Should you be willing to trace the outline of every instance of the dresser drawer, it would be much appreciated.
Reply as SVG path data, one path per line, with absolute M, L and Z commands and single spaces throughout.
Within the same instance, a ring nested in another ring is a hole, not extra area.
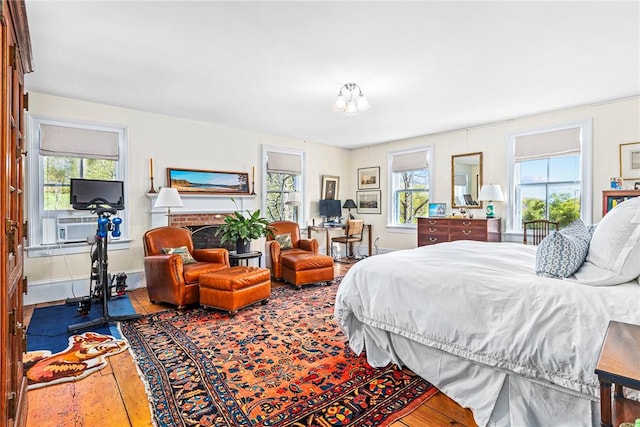
M 419 235 L 418 242 L 418 246 L 422 246 L 431 245 L 439 243 L 447 242 L 449 241 L 449 237 L 448 233 L 443 235 Z
M 450 241 L 463 240 L 487 241 L 487 234 L 486 230 L 474 230 L 471 229 L 467 230 L 461 230 L 455 233 L 450 233 Z

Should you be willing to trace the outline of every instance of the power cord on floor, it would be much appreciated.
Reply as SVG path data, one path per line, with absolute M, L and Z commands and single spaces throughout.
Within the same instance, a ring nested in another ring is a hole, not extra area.
M 375 251 L 375 255 L 377 255 L 379 251 L 378 248 L 378 243 L 380 239 L 380 237 L 376 237 L 376 238 L 374 242 Z

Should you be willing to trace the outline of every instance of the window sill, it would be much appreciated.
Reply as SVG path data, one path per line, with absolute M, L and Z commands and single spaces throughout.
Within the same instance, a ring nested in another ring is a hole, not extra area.
M 85 242 L 81 242 L 79 243 L 56 244 L 27 247 L 25 249 L 29 258 L 54 256 L 87 253 L 90 245 Z M 108 243 L 108 250 L 124 250 L 130 248 L 131 239 L 119 239 L 117 240 L 110 240 Z
M 391 233 L 406 234 L 415 234 L 417 230 L 417 225 L 386 225 L 386 228 L 387 232 Z

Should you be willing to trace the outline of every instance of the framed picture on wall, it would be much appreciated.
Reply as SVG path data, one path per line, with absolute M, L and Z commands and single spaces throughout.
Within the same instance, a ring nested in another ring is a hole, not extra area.
M 339 183 L 340 177 L 335 176 L 322 175 L 322 186 L 321 193 L 322 199 L 329 200 L 338 200 Z
M 176 188 L 181 193 L 212 194 L 249 194 L 249 180 L 248 173 L 242 172 L 230 172 L 167 168 L 167 182 L 169 187 Z
M 640 179 L 640 142 L 635 143 L 627 143 L 619 145 L 620 155 L 620 176 L 624 179 Z
M 381 190 L 375 191 L 357 191 L 356 194 L 357 212 L 360 214 L 381 214 Z
M 358 168 L 358 190 L 373 189 L 380 189 L 380 167 L 368 167 L 366 168 Z

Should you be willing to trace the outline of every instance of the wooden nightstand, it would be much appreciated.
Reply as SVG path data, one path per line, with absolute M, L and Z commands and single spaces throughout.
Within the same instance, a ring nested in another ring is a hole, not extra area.
M 622 386 L 640 390 L 640 325 L 628 324 L 615 321 L 610 321 L 602 346 L 595 372 L 598 376 L 600 387 L 601 426 L 611 427 L 616 426 L 623 422 L 633 422 L 636 418 L 640 418 L 640 403 L 623 397 Z M 615 384 L 615 391 L 613 409 L 611 399 L 611 384 Z

